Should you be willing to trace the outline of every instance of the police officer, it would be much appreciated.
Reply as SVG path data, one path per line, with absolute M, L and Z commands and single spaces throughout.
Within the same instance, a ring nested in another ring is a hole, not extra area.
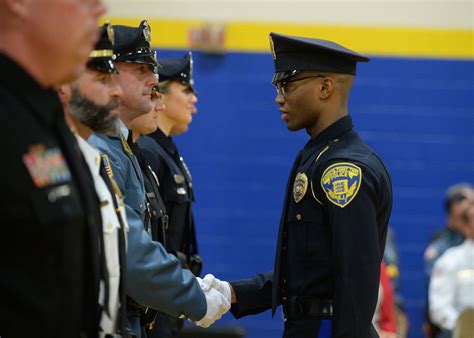
M 234 301 L 231 311 L 238 318 L 272 308 L 273 312 L 282 303 L 285 322 L 284 338 L 314 337 L 318 335 L 321 318 L 332 319 L 332 338 L 362 338 L 379 337 L 371 323 L 377 299 L 380 270 L 392 201 L 390 177 L 381 160 L 354 132 L 351 118 L 348 114 L 348 98 L 358 62 L 368 62 L 367 58 L 333 42 L 271 33 L 270 39 L 275 68 L 273 83 L 277 90 L 276 102 L 280 109 L 282 119 L 290 131 L 305 129 L 311 138 L 295 159 L 288 182 L 280 226 L 274 270 L 245 280 L 231 282 Z M 219 289 L 225 289 L 227 285 L 210 275 L 204 278 L 204 282 Z
M 195 106 L 197 99 L 193 86 L 192 67 L 192 56 L 189 51 L 183 58 L 175 59 L 157 59 L 161 66 L 159 70 L 160 82 L 159 86 L 165 107 L 157 117 L 158 129 L 148 137 L 139 137 L 138 142 L 148 163 L 157 174 L 160 182 L 160 191 L 164 200 L 169 218 L 169 224 L 166 228 L 167 251 L 172 253 L 180 259 L 183 267 L 188 268 L 198 277 L 202 267 L 202 261 L 198 253 L 195 227 L 192 206 L 194 195 L 191 175 L 171 136 L 185 132 L 192 119 L 192 115 L 197 111 Z M 152 337 L 176 337 L 182 326 L 182 320 L 160 315 Z
M 100 325 L 100 337 L 111 337 L 115 334 L 122 334 L 125 338 L 126 328 L 125 295 L 124 285 L 126 233 L 128 229 L 121 193 L 118 189 L 113 178 L 113 172 L 106 158 L 102 158 L 98 150 L 89 144 L 87 140 L 93 132 L 108 134 L 114 134 L 118 132 L 118 115 L 112 111 L 118 107 L 119 99 L 123 93 L 114 78 L 117 70 L 113 61 L 113 31 L 111 25 L 107 24 L 101 27 L 100 39 L 91 53 L 87 66 L 87 70 L 73 83 L 61 86 L 59 90 L 68 124 L 77 132 L 78 144 L 90 169 L 100 202 L 103 229 L 101 239 L 106 267 L 105 275 L 107 279 L 102 283 L 99 301 L 102 306 L 102 313 Z
M 146 196 L 147 209 L 144 224 L 150 236 L 154 241 L 159 241 L 165 248 L 166 244 L 165 230 L 168 226 L 168 216 L 166 212 L 166 207 L 159 191 L 159 184 L 158 177 L 145 160 L 142 151 L 136 142 L 143 135 L 149 134 L 157 129 L 157 119 L 158 115 L 164 108 L 158 86 L 155 86 L 152 91 L 153 109 L 148 113 L 135 118 L 130 125 L 131 131 L 127 142 L 135 156 L 140 167 L 143 178 Z M 156 319 L 157 311 L 149 309 L 141 309 L 141 321 L 144 326 L 150 330 L 157 326 Z
M 54 88 L 79 74 L 84 68 L 90 52 L 94 46 L 98 29 L 97 20 L 106 10 L 100 1 L 34 1 L 30 2 L 0 1 L 0 137 L 4 162 L 0 169 L 0 216 L 2 225 L 0 231 L 0 336 L 5 337 L 27 337 L 36 336 L 56 338 L 71 337 L 98 337 L 100 312 L 98 304 L 100 268 L 98 237 L 102 226 L 98 199 L 90 172 L 77 147 L 75 139 L 65 122 L 61 103 Z
M 147 21 L 142 21 L 138 27 L 114 26 L 115 42 L 114 49 L 118 70 L 117 80 L 124 93 L 118 109 L 120 116 L 120 132 L 114 136 L 92 135 L 89 141 L 98 147 L 109 159 L 118 186 L 124 194 L 127 219 L 129 225 L 127 259 L 127 294 L 130 299 L 127 304 L 127 318 L 134 333 L 139 337 L 147 337 L 144 328 L 140 323 L 141 313 L 151 307 L 177 317 L 181 315 L 199 321 L 205 326 L 211 325 L 213 319 L 228 308 L 228 301 L 218 292 L 202 292 L 199 284 L 190 271 L 181 269 L 179 261 L 173 256 L 166 253 L 161 244 L 152 240 L 144 225 L 147 208 L 143 178 L 140 166 L 127 141 L 131 132 L 129 129 L 134 119 L 151 111 L 153 107 L 151 96 L 154 87 L 158 84 L 156 71 L 159 66 L 150 47 L 151 33 Z

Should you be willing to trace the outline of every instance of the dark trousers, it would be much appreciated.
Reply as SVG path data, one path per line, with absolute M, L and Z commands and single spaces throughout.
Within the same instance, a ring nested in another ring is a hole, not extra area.
M 308 319 L 288 320 L 285 321 L 284 329 L 283 338 L 317 338 L 319 334 L 321 323 L 320 319 L 313 318 Z
M 180 333 L 183 326 L 183 320 L 158 312 L 157 315 L 154 327 L 151 331 L 147 330 L 148 338 L 176 338 L 180 336 L 179 332 Z

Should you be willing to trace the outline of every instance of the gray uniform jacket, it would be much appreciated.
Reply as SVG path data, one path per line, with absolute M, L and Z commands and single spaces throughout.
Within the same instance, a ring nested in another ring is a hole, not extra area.
M 193 320 L 199 320 L 205 315 L 207 308 L 205 296 L 195 278 L 189 270 L 182 269 L 178 260 L 173 256 L 168 254 L 161 244 L 153 241 L 145 230 L 143 221 L 146 208 L 143 180 L 138 163 L 133 155 L 127 151 L 126 140 L 123 144 L 124 137 L 117 136 L 109 137 L 101 135 L 92 135 L 88 141 L 100 149 L 102 153 L 107 155 L 113 170 L 113 176 L 118 186 L 125 196 L 125 204 L 127 219 L 129 225 L 126 280 L 126 289 L 129 296 L 139 303 L 156 309 L 174 316 L 183 315 Z M 122 128 L 123 132 L 127 132 Z

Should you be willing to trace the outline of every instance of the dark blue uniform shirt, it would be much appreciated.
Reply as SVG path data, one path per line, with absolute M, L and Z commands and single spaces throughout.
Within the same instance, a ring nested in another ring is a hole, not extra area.
M 245 280 L 231 282 L 236 292 L 238 303 L 232 307 L 233 314 L 238 317 L 263 311 L 294 299 L 303 299 L 312 301 L 327 300 L 333 303 L 332 337 L 345 338 L 365 338 L 377 336 L 371 323 L 377 300 L 380 271 L 379 267 L 382 260 L 392 202 L 392 191 L 390 177 L 381 159 L 359 137 L 352 129 L 352 119 L 347 116 L 337 121 L 307 143 L 296 159 L 292 169 L 286 191 L 285 202 L 281 218 L 274 271 Z

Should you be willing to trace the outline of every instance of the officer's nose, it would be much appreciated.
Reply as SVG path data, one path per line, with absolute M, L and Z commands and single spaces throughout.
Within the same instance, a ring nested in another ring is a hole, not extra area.
M 285 102 L 285 98 L 281 95 L 277 93 L 276 97 L 275 98 L 275 103 L 280 106 L 282 106 Z
M 121 87 L 116 80 L 115 76 L 114 75 L 112 82 L 111 95 L 118 98 L 122 97 L 124 93 Z

